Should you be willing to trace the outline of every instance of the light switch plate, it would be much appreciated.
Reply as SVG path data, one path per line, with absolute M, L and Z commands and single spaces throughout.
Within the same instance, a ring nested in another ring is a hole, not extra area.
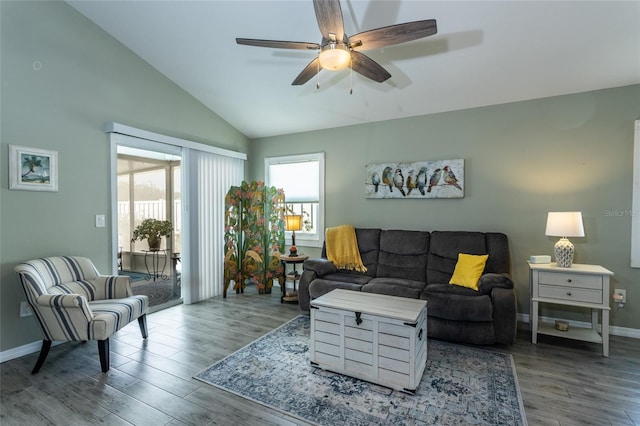
M 105 227 L 105 223 L 106 219 L 105 220 L 105 215 L 99 214 L 95 216 L 95 226 L 98 227 Z

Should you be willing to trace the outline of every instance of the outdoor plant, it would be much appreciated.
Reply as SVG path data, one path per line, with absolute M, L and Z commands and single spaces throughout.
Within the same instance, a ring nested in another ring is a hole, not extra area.
M 131 241 L 142 240 L 147 239 L 150 249 L 159 249 L 162 235 L 163 236 L 169 237 L 173 229 L 171 222 L 166 220 L 159 220 L 150 218 L 148 219 L 144 219 L 141 224 L 134 229 Z

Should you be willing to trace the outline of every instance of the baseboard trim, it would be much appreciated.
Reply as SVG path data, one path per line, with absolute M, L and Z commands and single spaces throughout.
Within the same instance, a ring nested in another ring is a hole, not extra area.
M 13 348 L 0 352 L 0 363 L 4 363 L 4 362 L 40 351 L 42 343 L 42 341 L 37 341 L 28 344 Z M 640 339 L 640 329 L 626 328 L 627 327 L 610 326 L 610 335 Z M 518 314 L 517 319 L 520 324 L 529 324 L 529 314 Z M 585 327 L 590 327 L 591 324 L 587 322 L 573 321 L 569 321 L 570 325 Z M 556 318 L 546 317 L 540 317 L 540 320 L 546 322 L 554 322 Z M 54 342 L 52 346 L 56 346 L 65 342 Z
M 10 360 L 34 353 L 40 352 L 42 345 L 42 340 L 34 342 L 14 348 L 0 352 L 0 364 Z M 53 342 L 52 346 L 56 346 L 66 342 L 60 341 L 56 342 Z
M 611 326 L 610 325 L 609 330 L 610 335 L 640 339 L 640 329 L 629 328 L 625 327 Z M 572 325 L 578 327 L 591 327 L 591 323 L 589 322 L 576 321 L 568 320 L 570 326 Z M 529 324 L 529 314 L 518 314 L 517 318 L 519 323 L 524 324 Z M 539 321 L 553 323 L 557 319 L 561 318 L 556 318 L 541 316 Z

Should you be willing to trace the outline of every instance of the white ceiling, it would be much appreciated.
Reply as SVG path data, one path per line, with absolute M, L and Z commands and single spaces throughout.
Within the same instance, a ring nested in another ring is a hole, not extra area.
M 67 2 L 251 139 L 262 137 L 385 120 L 640 83 L 640 1 L 370 1 L 348 0 L 341 2 L 346 34 L 350 35 L 373 28 L 422 19 L 437 19 L 438 35 L 365 53 L 388 70 L 393 76 L 384 83 L 376 83 L 353 73 L 353 95 L 349 94 L 350 70 L 319 73 L 320 89 L 316 89 L 317 77 L 300 87 L 290 83 L 315 56 L 315 51 L 285 50 L 236 45 L 235 37 L 320 43 L 321 39 L 311 0 L 268 1 L 111 1 L 83 0 Z

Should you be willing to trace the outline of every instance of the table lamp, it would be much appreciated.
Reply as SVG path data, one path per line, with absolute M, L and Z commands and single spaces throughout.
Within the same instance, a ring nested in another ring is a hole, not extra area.
M 556 263 L 558 267 L 569 268 L 572 266 L 574 253 L 574 245 L 566 237 L 585 237 L 581 212 L 548 212 L 545 235 L 550 236 L 558 236 L 562 238 L 554 245 Z
M 296 246 L 295 245 L 295 231 L 298 231 L 302 229 L 302 215 L 293 214 L 293 215 L 284 215 L 285 227 L 286 231 L 292 231 L 292 245 L 290 249 L 289 256 L 294 257 L 298 255 Z

